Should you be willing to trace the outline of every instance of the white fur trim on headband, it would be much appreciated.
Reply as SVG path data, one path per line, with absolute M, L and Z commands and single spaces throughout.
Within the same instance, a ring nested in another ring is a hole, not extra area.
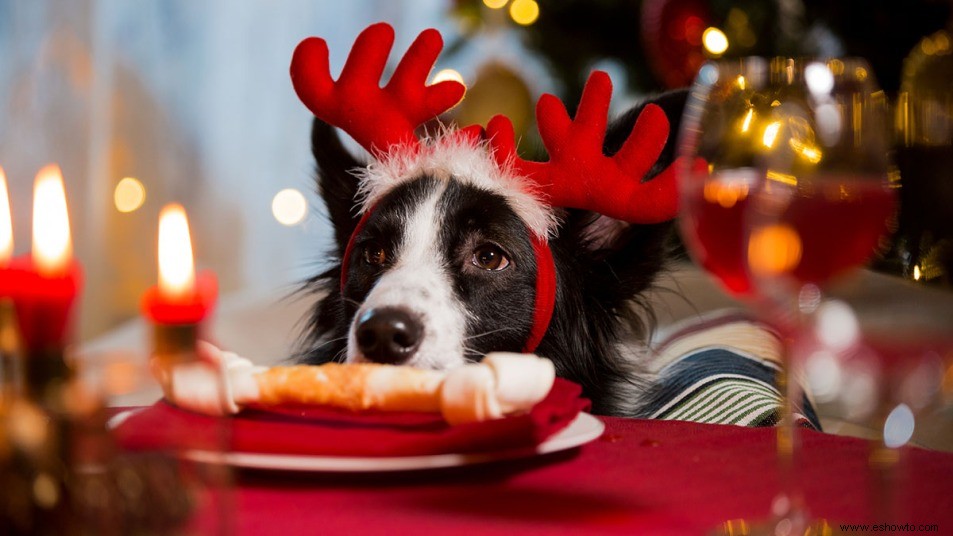
M 360 182 L 359 195 L 362 214 L 398 185 L 426 175 L 445 180 L 453 179 L 497 194 L 505 198 L 513 211 L 518 215 L 532 232 L 541 237 L 550 237 L 554 232 L 558 222 L 553 210 L 534 189 L 534 185 L 523 177 L 514 173 L 511 166 L 499 167 L 494 159 L 486 142 L 456 135 L 456 131 L 444 128 L 435 136 L 422 139 L 418 150 L 399 148 L 391 150 L 386 156 L 357 171 Z

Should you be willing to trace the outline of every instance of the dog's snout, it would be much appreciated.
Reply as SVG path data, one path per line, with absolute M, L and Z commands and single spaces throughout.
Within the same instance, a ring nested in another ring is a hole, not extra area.
M 399 364 L 410 358 L 416 350 L 420 342 L 423 332 L 423 327 L 417 317 L 404 309 L 392 307 L 370 309 L 361 315 L 356 330 L 356 338 L 359 351 L 370 361 L 387 364 Z

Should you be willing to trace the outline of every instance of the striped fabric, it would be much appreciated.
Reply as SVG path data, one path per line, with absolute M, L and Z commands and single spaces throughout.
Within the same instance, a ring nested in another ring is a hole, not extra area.
M 660 378 L 647 402 L 645 413 L 652 418 L 666 420 L 682 420 L 707 423 L 730 424 L 745 426 L 772 426 L 780 422 L 783 397 L 775 384 L 780 370 L 776 364 L 745 355 L 732 349 L 715 347 L 696 351 L 681 358 L 660 371 Z M 820 429 L 819 421 L 809 401 L 805 397 L 797 411 L 798 425 Z
M 781 421 L 782 397 L 778 384 L 781 371 L 781 345 L 775 334 L 764 326 L 735 311 L 716 311 L 711 314 L 678 326 L 655 343 L 655 368 L 658 379 L 644 400 L 641 415 L 655 419 L 688 421 L 746 426 L 774 426 Z M 795 415 L 799 426 L 820 429 L 820 424 L 807 392 L 795 409 Z

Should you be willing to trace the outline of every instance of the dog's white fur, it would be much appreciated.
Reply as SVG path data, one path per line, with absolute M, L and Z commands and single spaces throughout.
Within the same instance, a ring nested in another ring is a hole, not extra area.
M 373 162 L 367 167 L 356 170 L 360 181 L 359 194 L 362 214 L 368 210 L 389 191 L 399 184 L 427 175 L 443 180 L 454 179 L 501 195 L 532 232 L 541 237 L 552 237 L 559 222 L 553 209 L 533 182 L 514 172 L 513 165 L 509 163 L 501 168 L 493 158 L 492 150 L 487 142 L 464 137 L 451 130 L 442 127 L 435 135 L 421 139 L 419 150 L 405 146 L 396 146 L 379 160 Z
M 443 182 L 428 198 L 413 208 L 411 213 L 406 215 L 406 221 L 397 250 L 393 253 L 396 263 L 377 282 L 366 298 L 352 321 L 349 333 L 347 362 L 366 362 L 365 358 L 360 355 L 356 338 L 356 327 L 365 313 L 373 309 L 383 307 L 396 307 L 407 309 L 420 318 L 425 331 L 420 346 L 406 365 L 439 370 L 461 365 L 465 362 L 464 352 L 466 321 L 466 312 L 455 298 L 450 277 L 444 264 L 443 255 L 437 250 L 438 238 L 441 226 L 437 205 L 439 199 L 447 185 Z

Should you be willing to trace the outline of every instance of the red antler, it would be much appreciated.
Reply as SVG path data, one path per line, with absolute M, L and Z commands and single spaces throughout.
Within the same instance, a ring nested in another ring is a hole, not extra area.
M 662 109 L 653 104 L 647 105 L 640 114 L 632 131 L 620 150 L 611 158 L 602 153 L 612 87 L 608 75 L 600 70 L 592 73 L 585 87 L 575 119 L 571 120 L 563 104 L 554 95 L 544 94 L 537 103 L 537 120 L 539 131 L 550 158 L 549 163 L 525 161 L 516 156 L 514 133 L 511 122 L 504 116 L 495 116 L 487 125 L 487 133 L 497 161 L 501 166 L 512 165 L 517 172 L 531 180 L 548 199 L 549 205 L 591 210 L 613 218 L 633 223 L 658 223 L 676 217 L 678 203 L 673 164 L 647 182 L 641 182 L 661 154 L 669 133 L 669 123 Z
M 421 33 L 406 52 L 386 86 L 380 88 L 380 80 L 394 40 L 394 29 L 386 23 L 377 23 L 365 29 L 357 38 L 340 76 L 336 83 L 330 76 L 327 44 L 323 39 L 312 37 L 301 42 L 295 50 L 291 65 L 291 77 L 298 96 L 318 118 L 345 131 L 377 158 L 387 153 L 394 144 L 419 145 L 414 132 L 417 126 L 449 109 L 461 100 L 466 87 L 456 81 L 445 81 L 427 87 L 427 78 L 443 46 L 442 38 L 436 30 L 428 29 Z

